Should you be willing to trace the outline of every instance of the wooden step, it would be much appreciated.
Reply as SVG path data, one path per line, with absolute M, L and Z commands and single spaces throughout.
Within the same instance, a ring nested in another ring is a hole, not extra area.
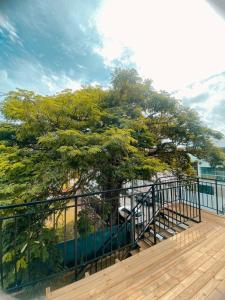
M 160 233 L 156 233 L 156 238 L 160 241 L 164 240 L 164 238 Z M 152 225 L 149 227 L 149 231 L 148 231 L 154 238 L 154 230 L 152 229 L 153 225 Z
M 178 213 L 180 212 L 178 212 L 172 211 L 172 210 L 168 208 L 163 208 L 165 209 L 161 210 L 161 214 L 162 213 L 172 218 L 173 219 L 175 219 L 175 215 L 177 220 L 178 221 L 182 223 L 185 224 L 188 219 L 187 217 L 180 216 L 182 215 Z
M 176 217 L 178 218 L 174 218 L 174 216 L 177 214 L 170 212 L 172 211 L 165 210 L 164 212 L 162 211 L 161 213 L 165 219 L 169 221 L 169 222 L 174 224 L 177 225 L 183 224 L 182 227 L 183 229 L 187 229 L 188 227 L 188 225 L 184 222 L 184 218 L 183 218 L 179 216 Z
M 152 245 L 151 246 L 155 245 L 154 240 L 154 235 L 152 233 L 148 232 L 146 232 L 144 236 L 144 239 L 148 241 L 146 242 Z
M 176 234 L 176 231 L 171 228 L 168 227 L 170 226 L 168 226 L 163 223 L 161 222 L 163 221 L 159 222 L 160 221 L 156 220 L 155 225 L 164 230 L 165 232 L 166 230 L 169 234 L 174 235 Z
M 150 247 L 149 243 L 148 243 L 143 239 L 139 241 L 138 242 L 138 246 L 140 247 L 140 251 L 142 251 L 149 248 Z
M 177 227 L 183 230 L 185 230 L 189 228 L 189 225 L 186 223 L 182 223 L 181 221 L 177 220 L 171 216 L 164 213 L 164 215 L 163 213 L 165 219 L 167 220 L 171 227 L 173 224 L 174 228 L 176 227 L 177 229 Z
M 140 248 L 135 249 L 130 251 L 131 256 L 133 256 L 139 253 L 140 252 Z
M 171 233 L 166 230 L 163 229 L 157 226 L 155 227 L 157 232 L 165 239 L 169 238 L 175 235 Z

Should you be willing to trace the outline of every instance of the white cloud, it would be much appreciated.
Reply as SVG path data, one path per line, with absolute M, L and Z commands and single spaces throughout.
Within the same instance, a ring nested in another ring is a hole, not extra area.
M 225 109 L 225 73 L 214 76 L 206 80 L 200 81 L 186 87 L 174 93 L 173 96 L 184 101 L 184 103 L 199 112 L 199 114 L 204 122 L 210 127 L 220 131 L 225 134 L 225 121 L 224 117 Z
M 104 57 L 107 64 L 122 54 L 124 48 L 130 48 L 133 52 L 132 58 L 142 76 L 152 78 L 156 88 L 170 91 L 181 88 L 188 84 L 208 77 L 215 73 L 219 73 L 225 70 L 225 41 L 223 37 L 225 36 L 225 24 L 223 18 L 218 16 L 206 1 L 198 0 L 172 0 L 168 1 L 160 0 L 122 0 L 105 0 L 99 13 L 97 19 L 97 27 L 103 38 L 103 47 L 98 50 Z
M 46 95 L 50 95 L 61 91 L 65 89 L 77 90 L 81 88 L 84 82 L 76 80 L 69 76 L 63 72 L 57 73 L 57 74 L 46 68 L 37 61 L 35 60 L 31 61 L 22 59 L 15 59 L 15 61 L 17 68 L 10 73 L 5 70 L 0 70 L 0 92 L 3 92 L 11 90 L 15 90 L 16 88 L 32 90 L 37 93 Z M 98 84 L 98 82 L 94 81 L 89 84 L 94 85 Z
M 82 85 L 81 82 L 77 81 L 73 79 L 72 79 L 64 74 L 63 74 L 59 81 L 63 82 L 61 84 L 61 89 L 69 89 L 76 90 L 80 89 Z
M 198 111 L 203 121 L 209 126 L 225 133 L 225 122 L 219 113 L 225 110 L 225 62 L 225 22 L 206 1 L 198 0 L 172 0 L 168 1 L 162 0 L 105 0 L 97 17 L 97 28 L 102 36 L 103 46 L 95 50 L 103 56 L 106 64 L 112 66 L 115 59 L 121 57 L 125 49 L 130 48 L 132 53 L 130 58 L 135 64 L 141 76 L 153 79 L 153 84 L 155 88 L 169 91 L 177 98 L 184 100 L 184 103 Z
M 10 40 L 15 43 L 20 43 L 18 44 L 22 45 L 22 42 L 20 38 L 17 33 L 16 28 L 14 26 L 7 17 L 1 14 L 0 15 L 0 29 L 2 34 L 6 31 Z

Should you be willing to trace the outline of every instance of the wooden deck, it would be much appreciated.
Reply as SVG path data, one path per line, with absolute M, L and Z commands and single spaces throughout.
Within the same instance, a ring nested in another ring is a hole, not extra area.
M 47 299 L 61 300 L 100 299 L 127 299 L 177 299 L 181 300 L 188 299 L 201 299 L 220 300 L 225 299 L 225 218 L 206 212 L 202 212 L 202 223 L 198 224 L 192 224 L 192 227 L 160 243 L 110 267 L 91 276 L 60 289 L 49 293 Z

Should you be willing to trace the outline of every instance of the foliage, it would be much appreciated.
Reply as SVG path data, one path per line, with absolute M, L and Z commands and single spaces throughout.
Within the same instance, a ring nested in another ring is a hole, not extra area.
M 44 224 L 45 215 L 44 214 L 40 217 L 37 210 L 36 214 L 31 214 L 28 209 L 23 209 L 24 215 L 19 212 L 21 215 L 16 218 L 10 217 L 4 221 L 1 221 L 2 249 L 2 265 L 4 277 L 3 276 L 4 287 L 7 288 L 26 283 L 27 279 L 30 278 L 34 281 L 43 277 L 51 274 L 59 269 L 61 260 L 59 252 L 55 246 L 57 242 L 56 232 L 51 228 L 47 228 Z
M 87 210 L 81 210 L 78 215 L 79 218 L 77 224 L 78 231 L 81 237 L 84 237 L 88 235 L 89 233 L 94 231 L 94 223 L 92 219 L 91 220 L 90 215 Z
M 62 193 L 63 186 L 68 183 L 70 179 L 76 179 L 72 191 L 87 185 L 90 180 L 95 180 L 104 189 L 121 187 L 122 183 L 135 178 L 148 179 L 155 173 L 170 169 L 174 172 L 192 174 L 189 153 L 207 160 L 214 164 L 223 164 L 225 155 L 212 143 L 211 138 L 220 138 L 220 134 L 202 125 L 197 114 L 164 92 L 157 92 L 152 89 L 150 80 L 144 81 L 140 78 L 135 70 L 118 70 L 112 75 L 112 87 L 106 91 L 98 87 L 85 87 L 77 91 L 66 90 L 53 96 L 41 96 L 28 91 L 20 90 L 9 93 L 2 106 L 2 112 L 6 120 L 1 124 L 0 135 L 0 195 L 2 200 L 8 200 L 12 202 L 23 202 L 58 194 Z

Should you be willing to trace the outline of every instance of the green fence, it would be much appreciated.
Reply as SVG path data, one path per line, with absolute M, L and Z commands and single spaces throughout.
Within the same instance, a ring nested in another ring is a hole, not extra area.
M 85 261 L 85 265 L 88 261 L 92 261 L 106 254 L 130 244 L 131 242 L 131 224 L 126 224 L 126 226 L 122 225 L 115 225 L 110 228 L 105 228 L 94 233 L 90 233 L 85 237 L 81 237 L 76 240 L 74 239 L 64 242 L 58 244 L 57 247 L 60 251 L 61 255 L 63 258 L 63 263 L 68 267 L 74 266 L 74 262 L 78 265 L 82 265 Z

